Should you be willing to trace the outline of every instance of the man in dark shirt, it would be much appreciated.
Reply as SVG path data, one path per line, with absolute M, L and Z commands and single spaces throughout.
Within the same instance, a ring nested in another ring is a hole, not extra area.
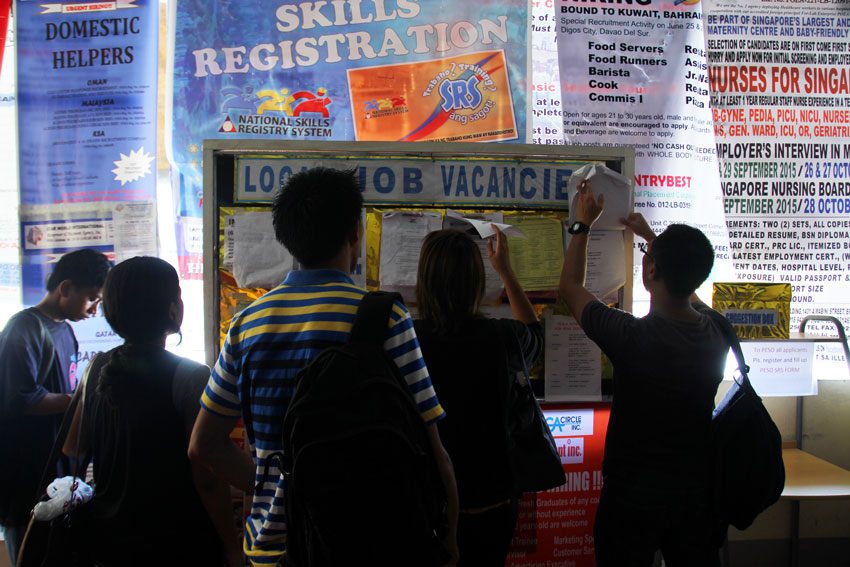
M 101 298 L 101 290 L 111 263 L 104 254 L 87 248 L 62 255 L 47 282 L 47 293 L 36 306 L 24 310 L 11 317 L 0 335 L 0 524 L 12 565 L 16 562 L 17 551 L 23 538 L 30 512 L 37 498 L 38 486 L 62 417 L 71 400 L 71 393 L 77 381 L 77 342 L 72 329 L 67 321 L 78 321 L 95 314 Z M 60 477 L 70 473 L 67 462 L 61 458 L 54 476 Z
M 614 369 L 614 389 L 603 464 L 603 487 L 594 527 L 597 566 L 652 565 L 655 552 L 660 549 L 668 566 L 719 566 L 718 549 L 712 544 L 710 429 L 714 401 L 729 347 L 719 326 L 694 292 L 710 274 L 714 258 L 712 245 L 700 230 L 681 224 L 673 224 L 657 237 L 639 212 L 619 221 L 647 243 L 643 245 L 642 278 L 651 300 L 649 314 L 641 318 L 602 304 L 584 286 L 589 229 L 601 213 L 604 199 L 595 197 L 587 180 L 580 183 L 571 241 L 566 252 L 559 290 L 582 329 L 612 361 Z

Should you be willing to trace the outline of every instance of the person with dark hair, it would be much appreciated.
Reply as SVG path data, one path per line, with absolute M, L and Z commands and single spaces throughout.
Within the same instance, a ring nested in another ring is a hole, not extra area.
M 356 267 L 363 235 L 361 188 L 354 172 L 317 167 L 292 175 L 274 200 L 272 213 L 276 239 L 291 252 L 301 268 L 288 273 L 284 282 L 252 303 L 233 319 L 217 363 L 202 398 L 202 408 L 191 437 L 190 456 L 247 493 L 254 493 L 256 483 L 261 482 L 245 528 L 245 550 L 254 565 L 282 564 L 286 547 L 286 522 L 283 478 L 278 460 L 269 458 L 282 450 L 283 419 L 293 392 L 297 372 L 327 347 L 347 342 L 358 307 L 366 291 L 355 286 L 348 274 Z M 403 304 L 396 301 L 387 325 L 384 349 L 399 367 L 426 427 L 448 497 L 449 533 L 444 543 L 451 555 L 456 556 L 457 493 L 450 461 L 440 441 L 436 424 L 444 415 L 421 354 L 410 316 Z M 231 442 L 229 436 L 240 417 L 244 419 L 251 452 L 250 457 Z M 357 562 L 358 549 L 352 549 L 352 564 Z M 339 474 L 346 474 L 342 462 Z
M 507 443 L 506 404 L 511 381 L 537 358 L 544 342 L 542 327 L 511 266 L 507 238 L 495 227 L 496 237 L 487 241 L 488 260 L 501 277 L 514 319 L 488 319 L 480 311 L 485 288 L 484 264 L 478 246 L 467 233 L 456 230 L 442 230 L 429 233 L 424 239 L 419 259 L 416 292 L 418 315 L 415 327 L 434 387 L 448 416 L 437 425 L 440 435 L 454 466 L 460 504 L 458 532 L 459 565 L 504 566 L 517 522 L 519 493 L 515 487 L 509 460 Z
M 82 249 L 65 254 L 59 259 L 47 281 L 46 294 L 36 306 L 25 309 L 11 317 L 0 335 L 0 524 L 12 565 L 14 565 L 32 508 L 38 498 L 39 483 L 64 413 L 70 402 L 72 392 L 77 382 L 78 350 L 77 341 L 69 321 L 79 321 L 96 314 L 103 285 L 112 262 L 103 254 L 92 249 Z M 70 464 L 67 459 L 59 459 L 55 476 L 60 477 L 70 473 Z
M 166 337 L 179 332 L 183 317 L 183 305 L 177 272 L 168 262 L 154 257 L 134 257 L 117 264 L 108 275 L 103 292 L 103 312 L 110 326 L 125 342 L 107 353 L 95 357 L 83 387 L 83 399 L 74 417 L 62 451 L 67 455 L 78 455 L 93 459 L 94 498 L 82 509 L 91 538 L 89 546 L 95 562 L 100 566 L 197 565 L 226 565 L 233 567 L 245 564 L 233 522 L 233 510 L 229 486 L 204 468 L 189 462 L 187 452 L 192 426 L 200 408 L 199 401 L 209 375 L 209 367 L 175 355 L 165 349 Z
M 713 247 L 701 230 L 681 224 L 671 224 L 657 237 L 640 213 L 633 213 L 619 221 L 647 243 L 641 243 L 643 283 L 650 295 L 650 313 L 641 319 L 601 303 L 584 286 L 589 231 L 602 211 L 603 199 L 594 197 L 589 181 L 580 182 L 572 238 L 566 251 L 559 289 L 577 322 L 613 363 L 613 397 L 603 459 L 603 488 L 593 528 L 597 566 L 652 565 L 656 551 L 660 549 L 667 565 L 695 567 L 720 565 L 711 512 L 711 420 L 715 397 L 730 346 L 709 308 L 694 293 L 709 275 L 714 261 Z

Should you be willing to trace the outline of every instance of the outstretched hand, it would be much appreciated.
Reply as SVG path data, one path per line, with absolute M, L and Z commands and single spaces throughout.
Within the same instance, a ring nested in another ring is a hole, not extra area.
M 509 251 L 507 239 L 497 226 L 491 225 L 496 234 L 495 238 L 487 238 L 487 248 L 488 258 L 492 266 L 497 273 L 501 275 L 505 273 L 511 269 Z
M 635 234 L 648 242 L 655 238 L 655 234 L 640 212 L 633 212 L 624 218 L 620 218 L 619 222 L 631 230 Z
M 576 210 L 575 219 L 590 226 L 598 219 L 602 212 L 604 207 L 604 195 L 600 194 L 597 198 L 593 193 L 591 185 L 588 180 L 582 180 L 578 185 L 578 197 L 576 201 Z

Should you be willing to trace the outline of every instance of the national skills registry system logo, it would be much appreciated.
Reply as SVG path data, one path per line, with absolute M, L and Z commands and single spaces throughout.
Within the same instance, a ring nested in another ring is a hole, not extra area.
M 332 137 L 331 121 L 329 107 L 333 101 L 324 87 L 317 88 L 315 92 L 302 90 L 291 93 L 287 87 L 279 90 L 263 89 L 255 92 L 251 86 L 238 87 L 231 86 L 221 89 L 223 99 L 220 110 L 226 117 L 218 131 L 222 133 L 234 133 L 300 137 Z

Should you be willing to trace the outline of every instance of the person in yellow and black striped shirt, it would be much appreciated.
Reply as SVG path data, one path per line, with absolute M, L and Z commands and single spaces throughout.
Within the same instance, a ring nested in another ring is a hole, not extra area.
M 282 450 L 282 421 L 294 389 L 294 379 L 299 370 L 326 347 L 347 341 L 358 306 L 366 291 L 354 285 L 348 275 L 356 265 L 363 236 L 361 191 L 354 173 L 319 167 L 294 174 L 274 200 L 273 217 L 276 236 L 303 268 L 289 273 L 284 282 L 261 297 L 233 319 L 226 340 L 201 401 L 203 407 L 196 422 L 189 449 L 190 458 L 203 463 L 237 487 L 250 493 L 263 476 L 267 456 Z M 457 555 L 456 539 L 457 495 L 452 465 L 439 439 L 436 422 L 445 416 L 434 391 L 407 308 L 397 301 L 388 322 L 385 348 L 402 372 L 427 428 L 447 494 L 450 529 L 445 543 L 454 560 Z M 245 528 L 244 551 L 256 567 L 281 564 L 286 547 L 286 525 L 282 479 L 274 459 L 267 480 L 256 495 Z M 240 417 L 245 415 L 251 458 L 230 441 L 229 435 Z M 242 393 L 247 379 L 250 408 L 243 407 Z

